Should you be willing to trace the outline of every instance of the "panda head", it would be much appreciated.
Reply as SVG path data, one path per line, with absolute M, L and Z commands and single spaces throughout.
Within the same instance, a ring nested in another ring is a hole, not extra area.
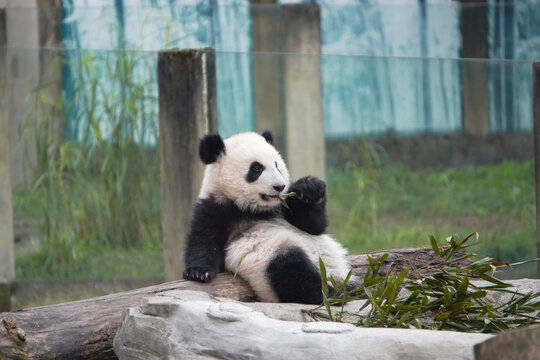
M 280 205 L 278 195 L 285 193 L 289 185 L 289 172 L 281 156 L 273 146 L 273 136 L 268 130 L 261 135 L 253 132 L 241 133 L 228 138 L 224 140 L 218 135 L 213 134 L 204 136 L 200 141 L 199 150 L 200 158 L 206 165 L 203 181 L 199 198 L 213 198 L 219 202 L 233 201 L 237 207 L 244 211 L 259 212 L 268 211 Z

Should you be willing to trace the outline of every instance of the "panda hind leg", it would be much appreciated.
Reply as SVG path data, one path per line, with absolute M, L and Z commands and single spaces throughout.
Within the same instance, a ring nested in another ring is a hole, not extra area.
M 318 304 L 322 303 L 322 288 L 320 275 L 304 251 L 299 247 L 289 247 L 275 256 L 269 263 L 266 270 L 270 284 L 278 297 L 280 302 L 290 302 L 312 304 Z

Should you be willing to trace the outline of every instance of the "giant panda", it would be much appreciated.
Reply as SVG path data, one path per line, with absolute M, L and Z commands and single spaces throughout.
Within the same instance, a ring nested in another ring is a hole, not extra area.
M 214 278 L 218 272 L 227 271 L 236 273 L 247 281 L 254 290 L 259 300 L 266 302 L 292 302 L 318 304 L 322 302 L 321 280 L 319 270 L 319 256 L 323 260 L 328 274 L 333 276 L 338 283 L 342 283 L 350 271 L 346 250 L 330 236 L 324 233 L 328 224 L 326 208 L 326 183 L 314 176 L 306 176 L 290 184 L 289 172 L 280 154 L 274 147 L 272 132 L 266 131 L 261 135 L 255 132 L 239 133 L 224 140 L 217 134 L 204 135 L 199 144 L 199 156 L 206 166 L 198 200 L 194 207 L 187 238 L 185 253 L 186 268 L 183 274 L 184 279 L 206 282 Z M 278 196 L 294 191 L 297 196 L 286 198 L 287 207 L 283 206 Z

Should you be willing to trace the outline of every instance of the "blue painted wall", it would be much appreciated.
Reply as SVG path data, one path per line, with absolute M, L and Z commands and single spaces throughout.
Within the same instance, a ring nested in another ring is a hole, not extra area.
M 423 132 L 452 132 L 462 130 L 462 98 L 460 60 L 459 5 L 454 1 L 405 0 L 399 1 L 375 0 L 318 0 L 321 7 L 323 43 L 322 71 L 323 83 L 323 102 L 326 136 L 333 137 L 389 132 L 403 134 Z M 186 48 L 213 47 L 217 52 L 218 111 L 221 132 L 224 136 L 254 128 L 253 91 L 251 82 L 250 25 L 248 1 L 233 0 L 64 0 L 64 39 L 68 49 L 114 50 L 123 47 L 138 50 L 148 58 L 144 66 L 152 67 L 151 52 L 174 47 Z M 490 109 L 492 131 L 530 131 L 532 127 L 531 93 L 531 61 L 540 57 L 540 2 L 528 0 L 505 1 L 489 0 L 489 53 L 491 60 L 484 63 L 490 70 Z M 140 69 L 140 78 L 155 80 L 150 69 Z M 522 62 L 500 62 L 495 59 L 518 59 Z M 74 51 L 67 56 L 80 56 Z

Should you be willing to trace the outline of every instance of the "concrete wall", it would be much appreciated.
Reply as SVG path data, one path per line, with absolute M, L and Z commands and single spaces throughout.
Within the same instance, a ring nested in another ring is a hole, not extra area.
M 291 4 L 283 5 L 281 10 L 283 28 L 282 51 L 289 54 L 282 58 L 283 66 L 283 86 L 286 160 L 291 173 L 291 177 L 293 181 L 303 176 L 312 175 L 325 179 L 325 151 L 324 116 L 322 106 L 321 54 L 321 46 L 320 9 L 318 4 Z
M 505 160 L 518 160 L 531 159 L 533 155 L 533 135 L 529 133 L 505 133 L 482 135 L 476 136 L 460 133 L 452 134 L 429 134 L 394 137 L 390 136 L 370 137 L 366 139 L 369 145 L 377 149 L 383 148 L 385 150 L 379 154 L 393 163 L 405 164 L 412 169 L 474 166 L 498 163 Z M 344 168 L 349 160 L 359 164 L 364 164 L 363 139 L 346 140 L 336 139 L 327 139 L 327 167 Z
M 261 133 L 265 130 L 270 130 L 275 136 L 275 147 L 285 154 L 282 111 L 280 111 L 282 100 L 280 96 L 281 90 L 281 65 L 282 55 L 280 55 L 281 23 L 280 8 L 276 0 L 251 0 L 250 14 L 251 20 L 252 52 L 252 74 L 256 131 Z
M 4 281 L 0 295 L 0 311 L 8 310 L 10 305 L 9 282 L 15 281 L 15 263 L 13 225 L 12 187 L 24 183 L 28 184 L 32 181 L 37 163 L 36 136 L 44 119 L 49 116 L 53 105 L 42 104 L 36 108 L 33 96 L 28 96 L 41 83 L 51 83 L 41 95 L 51 99 L 58 99 L 62 91 L 61 63 L 57 61 L 59 53 L 55 51 L 38 51 L 38 47 L 59 45 L 61 40 L 60 23 L 60 9 L 54 7 L 60 5 L 60 0 L 0 0 L 0 282 Z M 61 118 L 57 117 L 51 121 L 50 129 L 54 145 L 61 142 Z

